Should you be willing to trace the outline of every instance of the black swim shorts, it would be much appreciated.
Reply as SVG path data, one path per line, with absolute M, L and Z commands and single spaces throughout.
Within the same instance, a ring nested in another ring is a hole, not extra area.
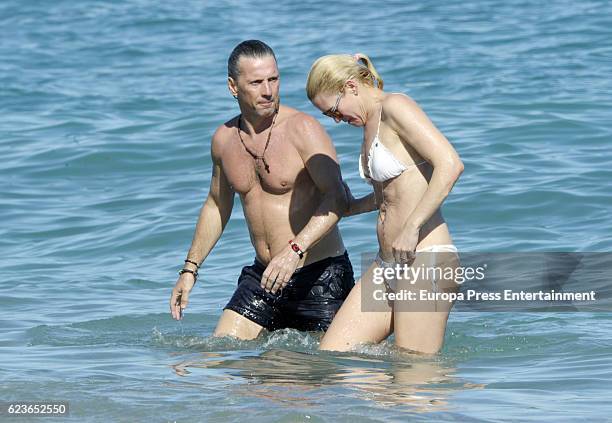
M 238 280 L 238 286 L 231 299 L 224 309 L 232 310 L 271 331 L 284 328 L 293 328 L 303 331 L 319 331 L 327 329 L 336 313 L 354 285 L 353 269 L 346 251 L 343 255 L 324 259 L 297 269 L 286 286 L 275 294 L 267 292 L 260 286 L 262 275 L 266 267 L 256 259 L 253 265 L 244 267 Z

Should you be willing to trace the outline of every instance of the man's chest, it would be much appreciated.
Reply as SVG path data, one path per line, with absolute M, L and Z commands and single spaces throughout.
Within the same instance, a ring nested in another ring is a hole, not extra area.
M 265 145 L 242 144 L 239 140 L 232 140 L 225 150 L 221 160 L 224 173 L 228 182 L 234 191 L 244 195 L 255 188 L 260 187 L 265 191 L 277 194 L 282 194 L 291 190 L 294 186 L 301 173 L 306 173 L 303 162 L 298 152 L 291 142 L 281 136 L 271 138 L 268 148 L 264 150 Z

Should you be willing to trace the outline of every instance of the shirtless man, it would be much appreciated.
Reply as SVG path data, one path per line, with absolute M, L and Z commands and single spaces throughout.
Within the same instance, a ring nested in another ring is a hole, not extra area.
M 212 176 L 209 194 L 201 210 L 185 265 L 172 292 L 170 306 L 173 318 L 179 320 L 188 302 L 188 297 L 197 277 L 197 271 L 220 237 L 233 209 L 234 193 L 239 193 L 256 257 L 254 264 L 243 268 L 236 291 L 225 308 L 214 332 L 214 336 L 232 336 L 242 339 L 254 339 L 263 329 L 272 330 L 289 327 L 301 330 L 326 330 L 338 309 L 354 285 L 353 271 L 336 224 L 346 210 L 347 200 L 335 151 L 330 139 L 316 119 L 279 103 L 279 73 L 274 52 L 261 41 L 251 40 L 240 43 L 233 51 L 228 61 L 228 88 L 238 102 L 241 114 L 218 127 L 211 141 Z

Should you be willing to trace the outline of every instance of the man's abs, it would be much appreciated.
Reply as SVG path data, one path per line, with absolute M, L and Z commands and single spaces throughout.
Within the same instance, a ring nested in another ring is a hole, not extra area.
M 289 192 L 279 195 L 266 192 L 261 189 L 255 189 L 241 197 L 244 212 L 249 229 L 250 236 L 258 258 L 263 264 L 267 264 L 276 255 L 288 247 L 288 242 L 294 238 L 309 222 L 321 201 L 321 197 L 313 184 L 312 187 L 302 187 L 298 186 Z M 340 233 L 335 225 L 319 242 L 309 248 L 298 267 L 329 257 L 333 257 L 343 254 L 345 250 Z

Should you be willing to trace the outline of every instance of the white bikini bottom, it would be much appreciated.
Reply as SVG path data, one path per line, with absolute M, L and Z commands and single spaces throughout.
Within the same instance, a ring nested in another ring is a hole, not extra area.
M 435 254 L 429 254 L 429 266 L 432 267 L 437 263 L 437 253 L 453 253 L 457 254 L 458 252 L 457 248 L 451 244 L 438 244 L 416 250 L 416 253 L 426 252 Z M 396 268 L 397 264 L 396 262 L 389 262 L 385 261 L 381 258 L 380 253 L 375 257 L 375 262 L 379 267 L 386 268 Z M 392 291 L 397 291 L 397 279 L 393 278 L 385 279 L 385 286 Z M 435 277 L 431 279 L 433 292 L 438 292 L 438 286 Z

